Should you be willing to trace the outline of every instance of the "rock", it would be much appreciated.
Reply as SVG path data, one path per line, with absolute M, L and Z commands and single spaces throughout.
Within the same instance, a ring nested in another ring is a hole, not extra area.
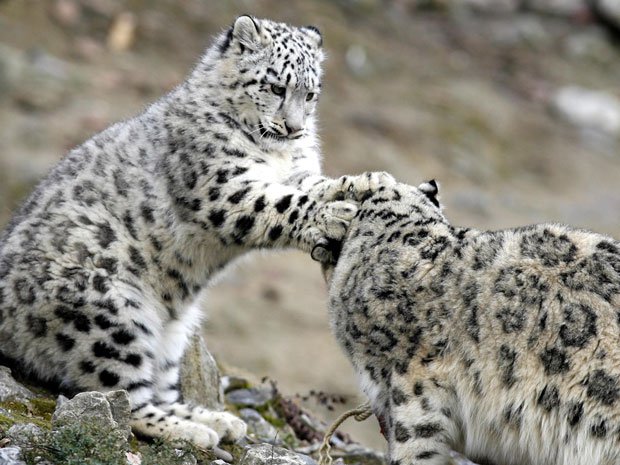
M 581 128 L 593 130 L 614 136 L 620 135 L 620 100 L 611 94 L 575 86 L 567 86 L 558 90 L 552 98 L 552 107 L 558 115 L 567 121 Z
M 235 376 L 223 376 L 221 379 L 221 384 L 224 394 L 234 390 L 247 388 L 250 386 L 250 382 L 246 379 L 241 377 Z
M 248 432 L 256 437 L 259 441 L 271 444 L 282 445 L 282 440 L 278 434 L 278 430 L 261 416 L 260 413 L 253 409 L 247 408 L 239 410 L 239 416 L 248 424 Z
M 12 377 L 10 369 L 0 365 L 0 402 L 4 402 L 8 400 L 18 400 L 22 401 L 34 398 L 35 396 L 32 392 L 20 384 Z
M 118 424 L 119 429 L 125 432 L 127 437 L 129 437 L 131 430 L 130 422 L 131 416 L 131 410 L 129 398 L 127 391 L 121 390 L 105 393 L 105 396 L 109 404 L 114 421 Z
M 385 464 L 385 455 L 377 451 L 363 447 L 358 444 L 349 444 L 344 452 L 334 451 L 331 454 L 334 459 L 341 459 L 344 464 L 359 465 L 381 465 Z
M 81 17 L 81 5 L 73 0 L 56 0 L 51 8 L 50 12 L 53 19 L 58 22 L 61 26 L 68 27 L 74 27 L 79 24 Z
M 10 447 L 0 448 L 0 465 L 25 465 L 27 464 L 19 459 L 20 453 L 20 448 L 12 446 Z
M 65 426 L 71 426 L 77 424 L 87 424 L 99 428 L 103 431 L 114 431 L 119 433 L 119 442 L 127 439 L 128 433 L 126 425 L 121 425 L 114 419 L 113 410 L 119 417 L 123 421 L 122 413 L 125 409 L 123 405 L 124 401 L 120 400 L 121 394 L 112 393 L 111 398 L 118 403 L 113 409 L 105 394 L 98 392 L 84 392 L 78 394 L 73 398 L 63 403 L 57 408 L 52 417 L 52 429 L 59 429 Z
M 65 103 L 72 88 L 72 77 L 69 72 L 67 64 L 61 60 L 48 54 L 41 50 L 35 50 L 25 53 L 5 47 L 0 47 L 0 94 L 6 93 L 18 104 L 28 110 L 50 110 L 58 107 Z
M 266 444 L 246 447 L 243 463 L 245 465 L 317 465 L 316 461 L 309 456 L 301 454 L 279 447 Z
M 227 451 L 220 448 L 216 446 L 216 447 L 213 448 L 213 452 L 217 459 L 222 462 L 227 463 L 232 463 L 233 459 L 233 456 Z
M 37 425 L 30 423 L 26 423 L 24 424 L 16 424 L 12 426 L 6 431 L 5 436 L 9 439 L 11 444 L 21 447 L 31 444 L 33 438 L 39 438 L 44 435 L 44 431 Z
M 237 406 L 244 407 L 261 407 L 263 406 L 273 399 L 273 393 L 271 388 L 256 388 L 240 389 L 229 392 L 226 396 L 226 401 Z
M 203 338 L 199 335 L 195 335 L 192 339 L 186 351 L 181 364 L 180 375 L 181 392 L 185 402 L 191 402 L 213 410 L 223 410 L 223 393 L 220 381 L 219 371 L 216 362 L 207 349 Z

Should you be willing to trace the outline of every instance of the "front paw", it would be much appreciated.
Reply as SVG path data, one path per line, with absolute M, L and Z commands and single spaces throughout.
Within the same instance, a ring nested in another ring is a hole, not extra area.
M 315 236 L 311 242 L 312 247 L 311 256 L 314 260 L 323 263 L 335 263 L 340 253 L 342 242 L 351 221 L 356 215 L 358 210 L 357 206 L 349 202 L 341 201 L 326 203 L 318 213 L 317 218 L 318 227 L 315 230 Z
M 358 201 L 363 201 L 382 187 L 393 187 L 397 182 L 393 176 L 386 172 L 367 172 L 357 176 L 346 176 L 342 178 L 346 178 L 343 182 L 343 186 L 347 193 L 347 196 Z

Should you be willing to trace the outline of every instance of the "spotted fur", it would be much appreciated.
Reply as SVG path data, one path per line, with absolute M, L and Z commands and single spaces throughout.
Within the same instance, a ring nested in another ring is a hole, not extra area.
M 222 438 L 236 440 L 246 433 L 245 423 L 228 413 L 189 407 L 179 402 L 179 363 L 190 335 L 200 324 L 199 296 L 216 272 L 249 249 L 293 247 L 309 252 L 319 244 L 320 259 L 330 260 L 329 246 L 341 239 L 357 208 L 342 198 L 361 196 L 391 178 L 379 172 L 333 180 L 321 176 L 318 143 L 315 132 L 314 111 L 320 88 L 322 52 L 320 32 L 312 27 L 298 28 L 242 15 L 210 47 L 183 83 L 135 117 L 110 127 L 70 152 L 40 184 L 0 236 L 0 351 L 41 378 L 50 379 L 76 390 L 127 389 L 131 398 L 133 430 L 146 435 L 188 440 L 202 447 L 212 447 Z
M 451 226 L 440 210 L 435 183 L 426 183 L 419 188 L 403 185 L 382 189 L 364 201 L 347 234 L 337 266 L 328 268 L 331 323 L 336 337 L 355 368 L 362 388 L 386 429 L 392 465 L 437 465 L 450 463 L 450 449 L 461 452 L 478 462 L 499 465 L 612 465 L 620 462 L 620 243 L 607 236 L 551 223 L 497 231 L 485 231 Z

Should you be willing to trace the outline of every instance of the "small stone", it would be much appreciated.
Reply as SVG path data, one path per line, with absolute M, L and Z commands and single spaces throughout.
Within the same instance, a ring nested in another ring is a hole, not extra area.
M 25 401 L 34 398 L 35 396 L 32 392 L 20 384 L 12 377 L 10 369 L 0 365 L 0 402 L 4 402 L 8 400 L 16 400 Z
M 263 388 L 251 388 L 247 389 L 240 389 L 229 392 L 226 396 L 226 401 L 237 406 L 246 407 L 261 407 L 273 399 L 273 393 L 271 389 Z
M 231 463 L 233 460 L 233 456 L 228 452 L 216 446 L 216 447 L 213 448 L 213 452 L 216 457 L 222 461 L 225 462 Z
M 127 391 L 121 390 L 105 393 L 105 396 L 110 406 L 113 419 L 117 423 L 119 428 L 125 432 L 127 437 L 129 437 L 131 430 L 130 422 L 131 418 L 131 410 L 129 398 Z
M 67 27 L 71 27 L 75 26 L 79 23 L 81 15 L 81 5 L 72 0 L 57 0 L 53 5 L 51 12 L 52 17 L 61 25 Z
M 26 465 L 26 463 L 20 460 L 19 461 L 20 453 L 20 448 L 13 446 L 10 447 L 0 448 L 0 464 L 5 465 Z
M 135 38 L 136 20 L 134 15 L 130 12 L 122 12 L 115 18 L 108 32 L 107 41 L 107 45 L 110 50 L 114 52 L 122 52 L 128 50 L 133 45 Z
M 16 446 L 23 447 L 31 444 L 33 438 L 39 438 L 44 435 L 44 431 L 37 425 L 30 423 L 24 423 L 22 424 L 15 424 L 6 431 L 5 436 L 9 439 L 11 444 Z
M 613 95 L 601 91 L 597 91 L 577 86 L 567 86 L 558 90 L 552 98 L 552 107 L 560 117 L 577 126 L 586 129 L 598 131 L 605 134 L 615 136 L 620 134 L 620 100 Z
M 221 386 L 224 393 L 228 393 L 235 390 L 240 389 L 244 389 L 250 387 L 250 382 L 246 379 L 241 377 L 235 376 L 223 376 L 221 379 Z
M 191 340 L 182 360 L 180 371 L 180 380 L 182 396 L 185 402 L 191 402 L 212 410 L 223 410 L 223 393 L 220 381 L 219 369 L 214 359 L 207 349 L 204 339 L 199 335 L 195 335 Z
M 249 434 L 254 435 L 259 441 L 271 444 L 281 445 L 283 441 L 279 436 L 278 430 L 261 416 L 260 413 L 253 409 L 246 408 L 239 410 L 239 416 L 247 423 Z
M 121 425 L 114 419 L 113 410 L 105 394 L 98 392 L 83 392 L 78 394 L 73 398 L 65 402 L 59 407 L 57 407 L 52 417 L 52 428 L 56 430 L 66 426 L 72 426 L 78 424 L 90 425 L 99 428 L 103 431 L 107 431 L 118 433 L 119 443 L 126 441 L 128 435 L 128 431 L 125 425 Z M 123 405 L 122 394 L 117 394 L 114 392 L 111 397 L 118 404 L 114 407 L 114 411 L 123 422 L 123 412 L 125 409 Z
M 227 465 L 227 462 L 221 459 L 216 459 L 218 460 L 211 461 L 210 464 L 211 465 Z
M 317 465 L 315 460 L 308 456 L 301 454 L 279 447 L 266 444 L 246 447 L 245 454 L 244 465 Z

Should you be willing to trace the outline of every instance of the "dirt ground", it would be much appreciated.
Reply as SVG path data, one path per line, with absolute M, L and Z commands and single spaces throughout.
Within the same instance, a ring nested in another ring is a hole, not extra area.
M 566 222 L 620 237 L 620 189 L 620 136 L 576 128 L 560 118 L 549 108 L 556 91 L 567 85 L 578 85 L 620 97 L 620 50 L 588 19 L 532 15 L 484 15 L 465 11 L 417 10 L 408 1 L 324 1 L 134 0 L 125 2 L 112 0 L 0 0 L 0 223 L 6 223 L 13 209 L 41 176 L 72 147 L 109 124 L 133 114 L 177 84 L 213 36 L 232 22 L 238 14 L 249 13 L 301 25 L 314 24 L 322 30 L 328 57 L 320 114 L 326 173 L 333 176 L 370 170 L 388 170 L 403 182 L 417 183 L 433 177 L 440 181 L 447 216 L 455 223 L 483 228 L 500 228 L 543 221 Z M 325 301 L 326 292 L 318 266 L 303 254 L 292 252 L 256 254 L 235 264 L 210 291 L 205 328 L 208 346 L 221 363 L 275 379 L 286 393 L 305 393 L 312 389 L 348 395 L 355 404 L 357 390 L 350 367 L 328 331 Z M 354 431 L 367 445 L 383 446 L 375 423 Z

